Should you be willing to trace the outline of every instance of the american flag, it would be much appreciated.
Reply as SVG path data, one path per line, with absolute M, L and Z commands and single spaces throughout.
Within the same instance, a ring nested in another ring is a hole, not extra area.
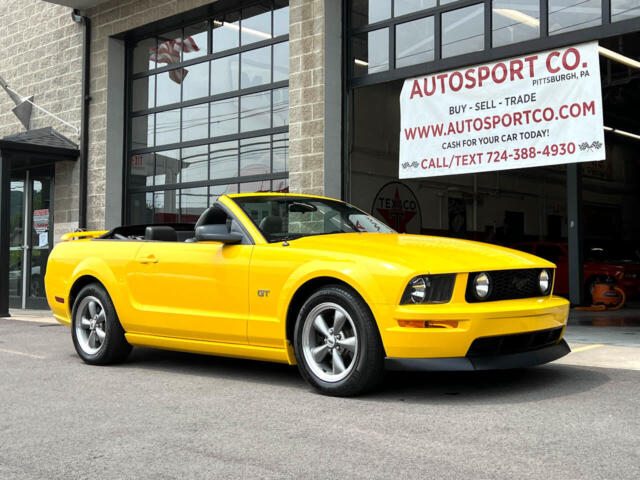
M 192 36 L 184 39 L 179 37 L 175 39 L 162 42 L 156 47 L 149 48 L 149 60 L 158 63 L 165 63 L 171 65 L 181 61 L 181 52 L 189 53 L 200 50 Z M 169 71 L 169 77 L 176 83 L 181 84 L 189 70 L 182 68 Z

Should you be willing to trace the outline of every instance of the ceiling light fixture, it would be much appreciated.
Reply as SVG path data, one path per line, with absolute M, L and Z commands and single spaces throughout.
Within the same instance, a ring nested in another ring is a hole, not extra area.
M 218 27 L 222 27 L 222 26 L 238 31 L 241 29 L 243 33 L 251 34 L 266 39 L 272 39 L 271 35 L 264 32 L 247 27 L 243 26 L 241 27 L 236 24 L 214 20 L 214 25 Z
M 539 20 L 529 15 L 517 10 L 511 9 L 494 9 L 493 11 L 503 16 L 532 27 L 538 28 L 540 24 Z M 640 70 L 640 62 L 599 45 L 598 50 L 600 55 L 611 60 L 621 63 L 629 67 Z
M 604 126 L 604 130 L 612 133 L 631 138 L 638 140 L 640 140 L 640 135 L 637 135 L 626 131 L 613 128 L 612 127 Z

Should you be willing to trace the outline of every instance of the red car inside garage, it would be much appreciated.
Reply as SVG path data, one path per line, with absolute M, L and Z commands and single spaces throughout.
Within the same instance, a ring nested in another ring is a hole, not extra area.
M 636 298 L 640 296 L 640 262 L 630 256 L 626 258 L 617 258 L 603 248 L 595 247 L 585 251 L 584 271 L 583 275 L 585 292 L 589 300 L 592 286 L 596 279 L 606 276 L 616 278 L 619 287 L 623 289 L 627 298 Z M 568 250 L 566 244 L 559 242 L 524 242 L 513 245 L 513 248 L 531 253 L 551 261 L 557 265 L 554 292 L 559 295 L 568 295 L 569 291 L 568 272 Z

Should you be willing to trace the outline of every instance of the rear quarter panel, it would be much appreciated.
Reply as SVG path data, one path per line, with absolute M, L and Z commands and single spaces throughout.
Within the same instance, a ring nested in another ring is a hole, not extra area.
M 76 240 L 57 244 L 49 257 L 45 281 L 46 294 L 49 305 L 56 319 L 62 323 L 70 325 L 71 315 L 70 293 L 75 283 L 83 277 L 89 276 L 93 277 L 105 287 L 113 302 L 123 327 L 127 330 L 127 319 L 132 317 L 132 312 L 130 299 L 126 286 L 124 274 L 127 264 L 132 261 L 141 246 L 141 242 L 116 240 Z M 64 301 L 58 301 L 56 297 Z

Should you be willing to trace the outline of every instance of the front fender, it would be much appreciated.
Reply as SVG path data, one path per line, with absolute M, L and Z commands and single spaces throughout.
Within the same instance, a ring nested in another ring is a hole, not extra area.
M 376 317 L 376 305 L 383 302 L 384 296 L 381 286 L 369 269 L 355 262 L 347 261 L 335 261 L 317 260 L 303 264 L 289 276 L 282 289 L 283 295 L 281 295 L 278 303 L 277 314 L 278 318 L 286 320 L 289 306 L 294 296 L 302 286 L 313 279 L 325 277 L 334 278 L 350 286 L 362 297 Z M 286 321 L 282 321 L 283 338 L 286 338 Z

